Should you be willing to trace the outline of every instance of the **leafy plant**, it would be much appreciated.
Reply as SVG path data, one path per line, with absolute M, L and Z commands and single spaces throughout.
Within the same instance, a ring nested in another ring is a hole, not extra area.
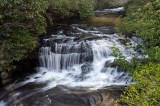
M 133 75 L 133 77 L 136 81 L 136 84 L 130 85 L 125 89 L 124 93 L 121 97 L 121 100 L 119 101 L 127 103 L 128 106 L 159 106 L 160 104 L 160 64 L 148 63 L 149 64 L 138 66 L 137 68 Z
M 51 7 L 53 12 L 57 15 L 62 18 L 73 17 L 80 17 L 81 19 L 86 18 L 91 15 L 93 15 L 94 5 L 95 1 L 93 0 L 50 0 Z
M 94 0 L 1 0 L 0 7 L 0 36 L 3 40 L 2 39 L 3 42 L 1 46 L 0 61 L 0 71 L 10 71 L 16 68 L 15 64 L 14 63 L 19 61 L 25 57 L 26 57 L 27 53 L 31 52 L 37 45 L 37 35 L 39 35 L 45 33 L 47 25 L 46 20 L 44 14 L 46 14 L 48 8 L 52 7 L 54 12 L 58 15 L 64 17 L 78 16 L 81 18 L 85 18 L 93 14 L 94 2 Z
M 117 47 L 113 46 L 112 49 L 112 55 L 117 58 L 115 60 L 112 64 L 112 65 L 119 66 L 121 70 L 122 69 L 124 71 L 128 71 L 133 72 L 133 70 L 134 70 L 136 66 L 137 58 L 135 57 L 133 57 L 131 61 L 127 61 L 125 57 L 125 56 L 122 55 Z
M 142 38 L 144 46 L 139 46 L 136 48 L 138 51 L 142 49 L 145 51 L 143 52 L 139 52 L 148 55 L 148 58 L 142 59 L 141 63 L 137 63 L 136 68 L 136 69 L 133 73 L 133 78 L 135 79 L 136 83 L 132 85 L 130 85 L 125 89 L 120 101 L 123 102 L 127 103 L 127 105 L 132 106 L 159 106 L 160 104 L 160 53 L 160 25 L 159 27 L 160 21 L 159 19 L 160 15 L 160 0 L 143 0 L 141 1 L 133 0 L 131 4 L 133 4 L 132 9 L 129 9 L 126 16 L 118 26 L 118 31 L 128 35 L 133 33 Z M 138 9 L 133 9 L 133 8 L 137 8 Z
M 134 33 L 138 36 L 142 38 L 144 46 L 144 48 L 143 48 L 149 56 L 151 58 L 153 57 L 154 59 L 154 61 L 160 61 L 160 59 L 159 55 L 157 55 L 155 51 L 159 50 L 160 40 L 160 25 L 159 27 L 160 19 L 159 21 L 160 13 L 160 0 L 156 0 L 155 2 L 148 2 L 143 8 L 139 8 L 137 11 L 129 13 L 126 16 L 118 26 L 117 31 L 120 32 L 124 33 L 128 35 L 132 34 L 130 33 Z M 153 60 L 152 59 L 148 59 L 151 60 Z M 156 59 L 155 57 L 156 54 Z
M 2 39 L 3 42 L 1 48 L 1 52 L 0 68 L 1 66 L 0 71 L 10 71 L 16 68 L 16 67 L 14 64 L 14 62 L 20 61 L 21 59 L 25 57 L 25 55 L 35 48 L 37 43 L 36 36 L 37 35 L 38 35 L 45 32 L 46 26 L 46 22 L 44 16 L 43 18 L 43 13 L 45 12 L 48 7 L 49 4 L 48 1 L 42 0 L 1 0 L 0 7 L 0 36 L 3 40 Z

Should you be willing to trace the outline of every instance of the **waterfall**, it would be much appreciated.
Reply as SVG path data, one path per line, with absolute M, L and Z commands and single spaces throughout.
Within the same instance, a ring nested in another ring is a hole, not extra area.
M 57 71 L 70 69 L 72 67 L 77 64 L 80 64 L 83 60 L 84 62 L 84 58 L 89 56 L 90 53 L 76 53 L 76 49 L 80 46 L 78 45 L 71 45 L 73 46 L 68 45 L 68 46 L 67 45 L 57 44 L 56 42 L 54 50 L 56 52 L 52 52 L 51 49 L 51 47 L 42 47 L 40 50 L 40 57 L 39 55 L 40 62 L 40 66 L 43 67 L 47 68 L 48 70 L 52 70 Z M 62 49 L 66 49 L 66 50 L 64 50 Z M 81 47 L 80 50 L 82 49 Z M 68 47 L 67 49 L 66 48 L 67 47 Z
M 15 89 L 20 87 L 29 83 L 39 84 L 46 85 L 39 89 L 46 90 L 51 89 L 55 87 L 60 85 L 71 88 L 99 89 L 104 87 L 118 85 L 125 85 L 129 84 L 134 83 L 130 77 L 128 72 L 124 72 L 119 66 L 113 65 L 113 62 L 118 58 L 113 55 L 113 48 L 117 48 L 121 56 L 125 57 L 126 61 L 130 62 L 134 55 L 139 58 L 143 58 L 143 56 L 138 54 L 134 49 L 137 45 L 142 43 L 140 39 L 135 37 L 127 38 L 121 35 L 116 34 L 107 34 L 106 32 L 108 27 L 90 27 L 83 25 L 79 25 L 75 24 L 71 25 L 69 31 L 67 28 L 67 31 L 62 28 L 55 33 L 43 39 L 42 46 L 39 51 L 39 60 L 40 64 L 37 68 L 37 73 L 28 76 L 26 80 L 15 85 Z
M 49 36 L 44 38 L 42 44 L 41 48 L 39 50 L 39 61 L 40 65 L 36 68 L 37 72 L 34 74 L 28 76 L 21 81 L 18 81 L 4 88 L 5 93 L 3 93 L 3 88 L 2 90 L 0 99 L 4 97 L 3 101 L 0 101 L 0 106 L 7 106 L 15 104 L 15 105 L 19 106 L 23 103 L 28 103 L 28 100 L 32 100 L 30 98 L 36 98 L 35 104 L 42 100 L 46 100 L 50 102 L 50 98 L 53 98 L 52 103 L 54 103 L 54 94 L 62 95 L 64 91 L 68 93 L 78 89 L 82 93 L 84 89 L 85 91 L 96 90 L 107 87 L 113 87 L 113 86 L 117 87 L 123 86 L 134 83 L 131 77 L 129 72 L 124 72 L 119 66 L 113 65 L 117 58 L 113 54 L 114 51 L 113 48 L 117 48 L 118 52 L 121 56 L 125 57 L 126 61 L 130 62 L 134 55 L 139 58 L 143 57 L 135 51 L 134 48 L 137 45 L 142 43 L 140 39 L 135 37 L 127 38 L 121 35 L 116 34 L 107 34 L 106 31 L 108 30 L 107 27 L 90 27 L 83 25 L 79 25 L 75 24 L 70 26 L 70 29 L 65 30 L 65 27 L 63 30 L 62 28 L 53 34 Z M 41 94 L 43 99 L 38 99 L 40 98 Z
M 127 46 L 120 41 L 122 39 L 126 39 L 121 36 L 117 34 L 106 34 L 101 31 L 100 32 L 100 28 L 85 29 L 81 28 L 84 26 L 79 27 L 78 25 L 72 25 L 71 27 L 74 32 L 70 32 L 69 36 L 68 36 L 63 32 L 65 31 L 60 31 L 56 34 L 46 39 L 44 39 L 44 46 L 40 48 L 39 55 L 40 64 L 39 71 L 45 72 L 46 73 L 42 75 L 41 74 L 39 78 L 34 80 L 34 81 L 41 82 L 49 81 L 47 89 L 52 88 L 58 85 L 63 85 L 73 87 L 84 87 L 95 88 L 95 89 L 107 86 L 114 85 L 125 85 L 129 83 L 132 83 L 132 79 L 129 77 L 129 73 L 126 73 L 118 69 L 121 69 L 117 67 L 112 67 L 111 64 L 115 61 L 116 57 L 113 56 L 112 49 L 114 47 L 118 48 L 119 51 L 122 56 L 126 57 L 126 61 L 130 61 L 134 55 L 141 56 L 136 52 L 135 52 L 133 48 L 138 44 L 141 43 L 139 39 L 135 38 L 128 38 L 128 46 Z

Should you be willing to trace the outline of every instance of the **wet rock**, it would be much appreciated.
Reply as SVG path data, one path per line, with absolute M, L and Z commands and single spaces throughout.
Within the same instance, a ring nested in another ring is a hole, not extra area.
M 93 53 L 91 52 L 89 52 L 83 55 L 82 53 L 81 58 L 81 60 L 83 63 L 88 62 L 92 62 L 93 60 Z
M 75 41 L 79 41 L 79 42 L 92 37 L 92 34 L 86 33 L 81 34 L 78 38 L 77 36 L 74 40 Z
M 119 67 L 120 65 L 119 61 L 118 63 L 117 60 L 116 60 L 110 64 L 106 65 L 108 64 L 105 65 L 115 68 L 113 67 Z
M 104 33 L 102 34 L 114 34 L 115 32 L 115 30 L 113 26 L 109 26 L 105 27 L 101 27 L 99 30 L 102 32 Z
M 117 104 L 115 101 L 120 98 L 120 94 L 122 93 L 123 86 L 111 86 L 111 87 L 94 91 L 84 90 L 75 90 L 67 89 L 63 87 L 57 87 L 47 91 L 43 92 L 36 93 L 36 94 L 23 99 L 21 101 L 13 102 L 14 103 L 7 106 L 12 106 L 13 104 L 17 104 L 17 106 L 53 106 L 118 106 L 118 105 L 120 106 L 120 104 Z
M 51 51 L 54 53 L 64 54 L 75 53 L 79 53 L 83 55 L 83 54 L 91 52 L 91 47 L 89 45 L 81 43 L 82 44 L 73 43 L 75 44 L 70 44 L 72 45 L 68 44 L 65 45 L 65 44 L 60 45 L 62 44 L 58 45 L 55 45 L 55 43 L 52 47 L 51 45 Z M 58 46 L 58 50 L 57 48 Z
M 80 52 L 84 53 L 88 53 L 86 52 L 90 53 L 92 50 L 92 49 L 89 44 L 88 44 L 84 42 L 82 44 L 81 42 L 81 47 Z
M 111 67 L 112 65 L 111 61 L 106 61 L 104 67 Z
M 84 75 L 92 70 L 93 70 L 93 68 L 91 64 L 92 63 L 87 63 L 81 66 L 82 71 L 82 75 Z
M 124 90 L 124 86 L 114 86 L 106 87 L 102 89 L 96 90 L 88 90 L 85 88 L 69 88 L 65 86 L 59 86 L 52 88 L 48 90 L 42 90 L 38 89 L 39 87 L 43 88 L 45 85 L 44 83 L 40 84 L 28 83 L 28 84 L 23 86 L 19 86 L 19 88 L 15 87 L 8 86 L 9 88 L 6 87 L 0 90 L 0 97 L 7 98 L 11 98 L 9 102 L 6 102 L 6 105 L 9 106 L 15 106 L 13 105 L 20 106 L 114 106 L 118 105 L 120 106 L 120 104 L 117 104 L 115 101 L 120 98 L 120 93 L 121 95 L 123 88 Z
M 89 36 L 91 37 L 84 36 L 86 37 L 81 37 L 74 39 L 74 41 L 81 42 L 82 41 L 86 41 L 99 40 L 104 39 L 109 37 L 105 36 Z

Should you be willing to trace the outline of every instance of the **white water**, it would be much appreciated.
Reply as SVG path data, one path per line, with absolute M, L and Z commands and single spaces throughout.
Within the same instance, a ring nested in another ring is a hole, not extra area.
M 117 7 L 119 8 L 107 9 L 103 9 L 106 11 L 110 11 L 114 13 L 119 12 L 120 12 L 124 11 L 124 7 Z
M 113 63 L 116 58 L 112 54 L 112 48 L 115 47 L 119 49 L 120 54 L 124 56 L 128 62 L 129 61 L 131 60 L 133 56 L 138 56 L 136 57 L 142 58 L 143 57 L 136 52 L 135 52 L 133 48 L 138 44 L 142 42 L 141 41 L 135 37 L 131 38 L 127 38 L 128 42 L 129 43 L 125 45 L 121 43 L 119 39 L 126 39 L 121 36 L 117 34 L 104 34 L 101 30 L 98 34 L 97 29 L 98 28 L 92 28 L 96 30 L 86 30 L 82 29 L 75 25 L 73 28 L 78 30 L 78 32 L 73 34 L 75 35 L 74 36 L 68 37 L 62 32 L 58 34 L 62 34 L 61 35 L 51 36 L 51 38 L 48 38 L 44 39 L 44 42 L 50 42 L 48 45 L 41 48 L 39 53 L 40 67 L 37 68 L 37 73 L 33 75 L 29 76 L 30 77 L 26 80 L 15 85 L 13 89 L 15 89 L 25 85 L 28 83 L 47 84 L 39 89 L 46 90 L 50 89 L 59 85 L 67 86 L 68 87 L 77 88 L 96 89 L 102 88 L 107 86 L 118 85 L 124 85 L 133 83 L 131 78 L 129 77 L 129 73 L 126 73 L 122 71 L 117 67 L 111 67 L 111 63 Z M 77 41 L 73 41 L 73 39 L 77 37 L 77 33 L 82 33 L 80 34 L 88 33 L 92 35 L 90 36 L 104 38 L 102 39 L 97 39 Z M 60 41 L 62 41 L 66 38 L 71 38 L 71 41 L 58 43 L 54 42 L 55 39 L 58 39 L 61 38 Z
M 30 76 L 24 81 L 10 85 L 4 89 L 8 92 L 3 94 L 2 93 L 0 99 L 5 98 L 4 101 L 0 101 L 0 106 L 5 106 L 9 104 L 16 104 L 36 94 L 36 93 L 45 91 L 53 88 L 60 85 L 71 88 L 78 89 L 87 89 L 94 90 L 102 88 L 109 86 L 118 85 L 125 85 L 133 83 L 132 78 L 129 77 L 129 73 L 124 72 L 115 66 L 111 68 L 111 64 L 118 58 L 112 55 L 113 53 L 112 49 L 116 47 L 119 49 L 119 53 L 125 57 L 128 62 L 134 57 L 132 56 L 137 56 L 139 59 L 143 57 L 133 50 L 136 45 L 141 43 L 141 40 L 135 37 L 129 38 L 125 38 L 121 35 L 115 34 L 105 34 L 100 28 L 93 27 L 95 28 L 86 29 L 82 28 L 77 25 L 73 25 L 74 33 L 68 36 L 62 31 L 57 34 L 52 35 L 48 38 L 44 39 L 44 45 L 40 48 L 39 55 L 40 66 L 37 69 L 37 73 Z M 119 39 L 123 40 L 127 39 L 128 42 L 124 45 Z M 80 35 L 80 39 L 76 40 L 75 39 L 79 38 Z M 65 42 L 66 39 L 70 39 L 69 40 Z M 105 27 L 101 28 L 105 30 Z M 87 40 L 91 37 L 92 39 Z M 8 100 L 7 98 L 8 95 Z
M 43 83 L 47 83 L 47 86 L 43 88 L 45 90 L 50 89 L 58 85 L 62 85 L 70 87 L 83 87 L 93 89 L 97 89 L 113 85 L 125 85 L 131 83 L 132 83 L 132 79 L 129 77 L 129 73 L 120 72 L 117 67 L 104 67 L 107 61 L 107 65 L 111 64 L 117 58 L 113 56 L 112 55 L 112 48 L 115 47 L 119 49 L 121 55 L 125 56 L 126 60 L 130 61 L 132 59 L 133 55 L 139 56 L 140 59 L 141 57 L 133 49 L 133 47 L 137 45 L 138 39 L 136 38 L 128 39 L 130 43 L 130 45 L 126 46 L 120 43 L 119 39 L 121 39 L 124 37 L 121 37 L 117 34 L 99 34 L 95 31 L 86 31 L 84 29 L 76 28 L 83 33 L 90 33 L 94 36 L 106 36 L 107 38 L 108 39 L 96 40 L 87 41 L 89 40 L 73 43 L 74 42 L 64 43 L 55 43 L 55 47 L 51 49 L 51 46 L 43 47 L 40 50 L 40 56 L 39 54 L 40 62 L 40 66 L 38 69 L 39 73 L 34 75 L 30 77 L 30 80 L 26 81 L 26 83 L 30 82 Z M 78 49 L 82 49 L 81 45 L 91 50 L 92 53 L 88 53 L 88 51 L 80 52 L 79 53 Z M 92 61 L 83 61 L 82 57 L 86 57 L 90 55 L 92 55 L 93 59 Z M 65 35 L 61 35 L 61 37 L 64 36 L 65 38 Z M 46 41 L 53 39 L 51 38 Z M 84 70 L 82 67 L 85 66 Z
M 106 13 L 114 13 L 123 12 L 124 11 L 124 7 L 119 7 L 115 8 L 109 9 L 98 10 L 94 11 L 96 12 L 99 13 L 97 12 Z
M 0 106 L 6 106 L 6 103 L 4 101 L 0 101 Z

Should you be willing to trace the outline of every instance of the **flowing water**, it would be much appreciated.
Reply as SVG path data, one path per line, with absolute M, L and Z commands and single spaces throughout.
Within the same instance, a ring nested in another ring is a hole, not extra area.
M 6 104 L 2 101 L 0 101 L 0 106 L 6 106 Z
M 44 104 L 47 106 L 62 106 L 55 103 L 51 103 L 55 100 L 55 95 L 59 95 L 63 92 L 71 92 L 67 89 L 73 90 L 77 89 L 90 91 L 99 89 L 103 89 L 107 87 L 114 86 L 123 86 L 134 83 L 131 77 L 129 72 L 125 72 L 119 67 L 113 63 L 119 58 L 114 56 L 115 53 L 119 55 L 124 57 L 129 63 L 135 55 L 137 58 L 144 58 L 133 49 L 137 46 L 135 45 L 141 44 L 141 40 L 135 37 L 127 38 L 123 35 L 120 35 L 115 33 L 109 34 L 111 28 L 107 26 L 100 27 L 88 26 L 84 24 L 70 24 L 72 25 L 58 26 L 57 27 L 58 30 L 53 33 L 49 36 L 45 37 L 42 42 L 42 45 L 39 51 L 39 61 L 40 65 L 36 68 L 37 72 L 34 74 L 26 77 L 25 80 L 16 82 L 1 89 L 0 94 L 0 106 L 44 106 Z M 118 8 L 109 11 L 115 11 L 123 10 L 125 8 Z M 74 106 L 81 106 L 83 105 L 71 105 Z M 69 104 L 65 106 L 70 106 Z M 106 10 L 104 11 L 108 11 L 110 10 Z M 66 96 L 62 96 L 62 98 Z M 89 105 L 84 105 L 85 106 Z
M 39 57 L 40 65 L 37 69 L 37 73 L 33 75 L 27 77 L 24 81 L 17 83 L 11 85 L 6 88 L 6 92 L 1 93 L 1 99 L 3 98 L 6 103 L 10 106 L 17 104 L 23 101 L 27 98 L 31 97 L 37 93 L 46 91 L 54 88 L 58 86 L 64 86 L 73 89 L 83 89 L 94 90 L 103 88 L 108 86 L 119 85 L 125 85 L 133 83 L 132 78 L 129 77 L 129 73 L 123 71 L 117 66 L 113 66 L 112 63 L 118 58 L 113 55 L 114 53 L 113 49 L 117 48 L 118 52 L 121 56 L 124 56 L 127 61 L 131 61 L 134 56 L 141 58 L 143 57 L 134 51 L 134 47 L 142 41 L 135 37 L 129 38 L 125 38 L 124 36 L 116 34 L 117 33 L 111 34 L 107 34 L 108 27 L 89 27 L 86 25 L 80 25 L 74 24 L 69 26 L 70 29 L 62 28 L 55 33 L 48 37 L 44 38 L 42 46 L 39 51 Z M 6 104 L 4 102 L 0 102 L 2 106 Z M 15 98 L 20 98 L 15 103 Z M 127 42 L 122 42 L 123 40 L 127 40 Z
M 48 87 L 46 87 L 46 89 L 54 87 L 58 85 L 63 85 L 71 87 L 84 87 L 94 89 L 102 88 L 103 87 L 113 85 L 125 85 L 129 83 L 132 83 L 132 79 L 127 75 L 130 73 L 124 73 L 123 71 L 117 70 L 120 68 L 116 67 L 111 67 L 111 65 L 114 61 L 117 58 L 113 56 L 113 48 L 117 48 L 119 50 L 119 54 L 120 54 L 126 58 L 126 60 L 130 61 L 134 55 L 138 56 L 138 52 L 137 54 L 133 49 L 133 47 L 137 45 L 139 43 L 139 39 L 135 38 L 128 39 L 129 43 L 128 46 L 125 45 L 120 42 L 120 40 L 125 39 L 117 34 L 106 34 L 102 31 L 99 30 L 106 30 L 108 29 L 104 27 L 100 27 L 98 28 L 94 27 L 86 29 L 83 29 L 83 25 L 71 25 L 71 30 L 73 30 L 76 32 L 69 32 L 69 34 L 68 35 L 64 34 L 64 30 L 59 31 L 56 35 L 52 35 L 50 38 L 44 39 L 44 45 L 40 50 L 39 57 L 40 61 L 40 65 L 39 70 L 46 73 L 36 79 L 31 78 L 36 82 L 48 81 Z

